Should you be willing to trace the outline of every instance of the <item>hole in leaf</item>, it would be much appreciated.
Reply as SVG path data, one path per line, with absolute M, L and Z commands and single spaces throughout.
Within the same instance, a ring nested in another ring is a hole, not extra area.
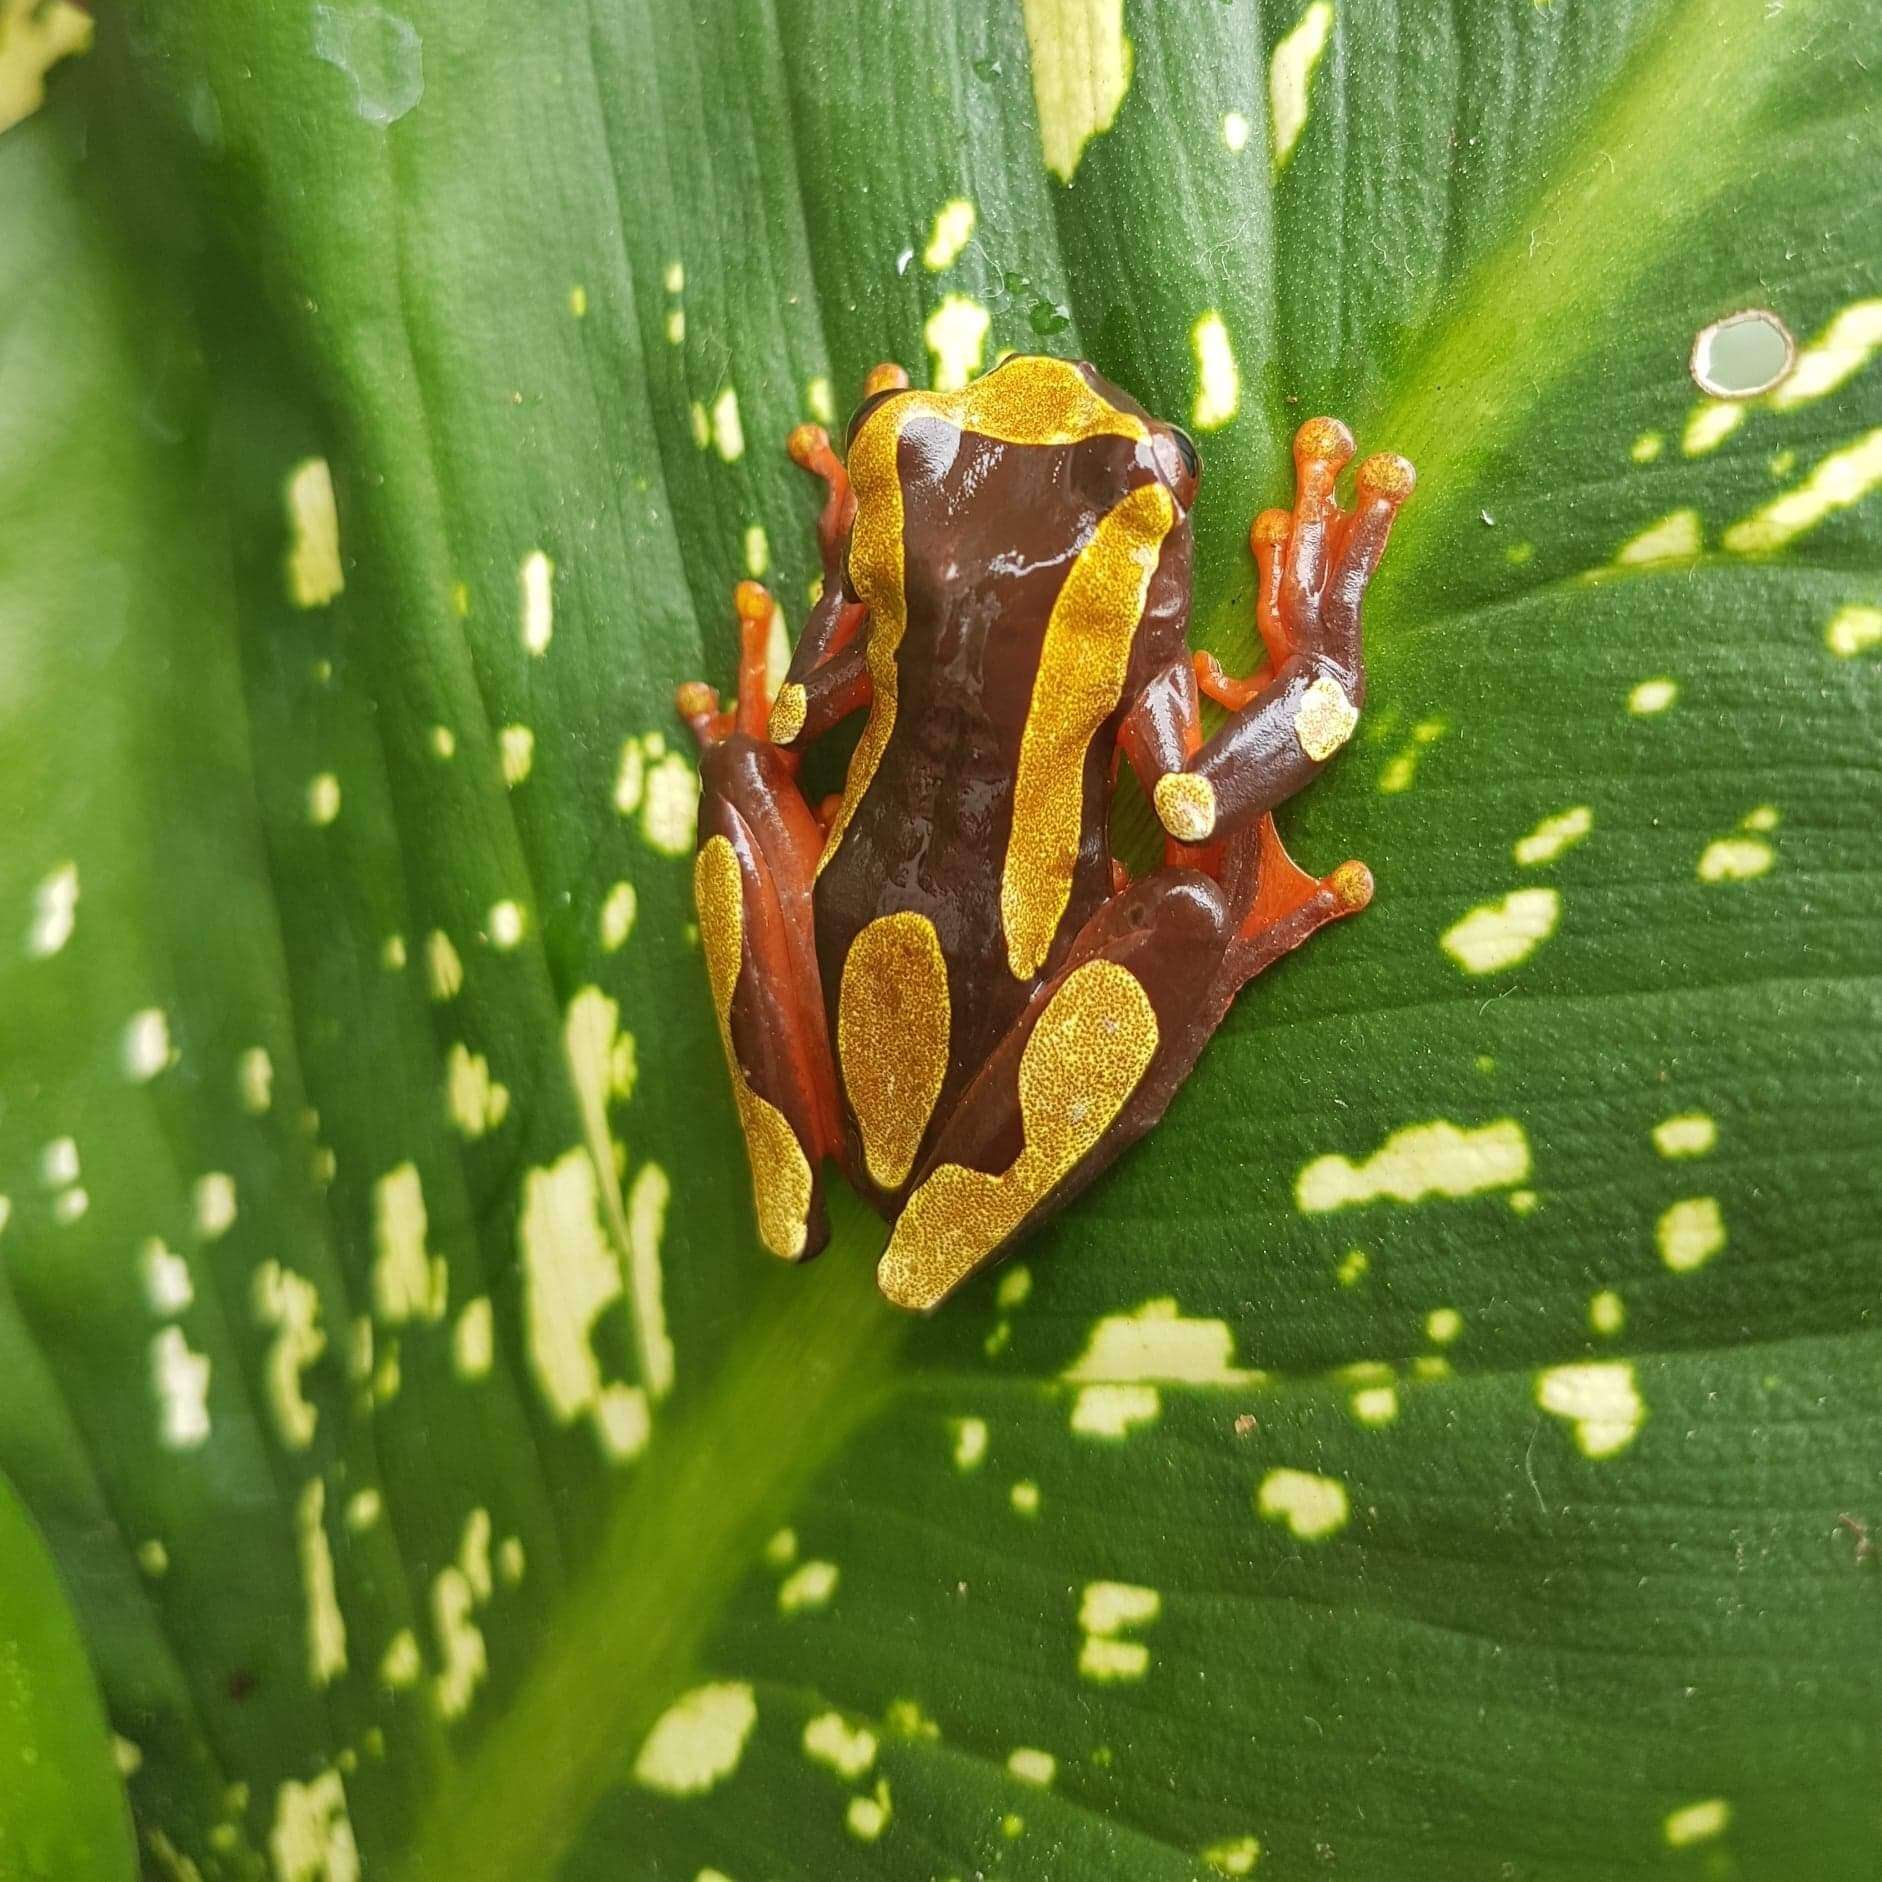
M 1780 317 L 1767 309 L 1745 309 L 1706 326 L 1695 337 L 1690 360 L 1691 375 L 1701 390 L 1718 399 L 1745 399 L 1768 392 L 1788 375 L 1796 358 L 1795 340 Z

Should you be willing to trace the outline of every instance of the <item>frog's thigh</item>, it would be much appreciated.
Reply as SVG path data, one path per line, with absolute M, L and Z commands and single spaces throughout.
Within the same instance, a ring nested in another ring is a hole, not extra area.
M 818 1108 L 800 1022 L 791 1000 L 791 978 L 778 899 L 748 826 L 727 805 L 713 805 L 713 833 L 706 835 L 694 863 L 695 898 L 713 1005 L 748 1155 L 759 1236 L 768 1251 L 793 1261 L 818 1252 L 828 1235 L 816 1172 Z
M 879 1286 L 896 1305 L 925 1310 L 936 1305 L 1016 1234 L 1078 1190 L 1155 1122 L 1225 1010 L 1228 994 L 1217 986 L 1233 930 L 1217 886 L 1195 872 L 1172 872 L 1134 886 L 1092 919 L 1036 1017 L 1023 1016 L 964 1096 L 902 1212 L 878 1269 Z M 1018 1150 L 1001 1170 L 976 1167 L 1003 1159 L 1017 1134 Z
M 904 911 L 874 918 L 855 936 L 843 963 L 837 1014 L 838 1057 L 843 1086 L 856 1122 L 868 1177 L 885 1192 L 894 1192 L 907 1180 L 947 1073 L 951 1030 L 951 1006 L 946 963 L 933 921 L 917 911 Z

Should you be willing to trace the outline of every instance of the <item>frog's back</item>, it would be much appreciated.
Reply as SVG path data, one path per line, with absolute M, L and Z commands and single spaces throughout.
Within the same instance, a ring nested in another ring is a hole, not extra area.
M 944 1068 L 931 1113 L 939 1120 L 1110 887 L 1106 815 L 1113 736 L 1142 607 L 1097 609 L 1068 672 L 1066 633 L 1047 634 L 1069 579 L 1090 580 L 1089 548 L 1122 504 L 1146 495 L 1143 427 L 1128 400 L 1088 397 L 1084 435 L 1016 443 L 1009 411 L 975 431 L 932 395 L 911 395 L 912 408 L 851 450 L 859 505 L 851 546 L 851 581 L 870 606 L 870 663 L 876 695 L 816 886 L 818 952 L 839 1060 L 848 1005 L 852 1055 L 920 1047 L 915 1032 L 944 1030 L 928 1042 L 927 1063 Z M 991 386 L 1022 364 L 1071 372 L 1056 362 L 1018 361 L 976 386 Z M 1094 662 L 1110 671 L 1113 700 L 1093 688 Z M 1029 729 L 1042 702 L 1053 724 Z M 1187 585 L 1187 529 L 1179 546 Z M 890 1026 L 897 1038 L 865 1037 Z

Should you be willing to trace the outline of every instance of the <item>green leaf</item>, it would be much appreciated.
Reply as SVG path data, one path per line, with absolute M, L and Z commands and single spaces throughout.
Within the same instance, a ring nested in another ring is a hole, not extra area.
M 1852 0 L 1265 4 L 628 1 L 592 9 L 175 0 L 114 19 L 0 148 L 0 775 L 6 1097 L 0 1116 L 0 1455 L 70 1587 L 115 1730 L 142 1753 L 129 1789 L 150 1872 L 177 1878 L 1176 1876 L 1867 1876 L 1877 1835 L 1877 1234 L 1879 511 L 1875 18 Z M 955 375 L 1046 336 L 1195 431 L 1204 455 L 1194 635 L 1236 669 L 1252 659 L 1247 519 L 1287 494 L 1291 430 L 1326 409 L 1421 472 L 1368 610 L 1369 714 L 1352 748 L 1283 820 L 1303 860 L 1370 862 L 1377 903 L 1249 990 L 1156 1135 L 1005 1267 L 914 1324 L 872 1290 L 880 1227 L 843 1197 L 830 1252 L 800 1272 L 760 1254 L 688 905 L 693 779 L 671 690 L 732 675 L 731 584 L 758 565 L 794 614 L 813 572 L 816 495 L 782 454 L 792 424 L 840 414 L 878 358 Z M 1742 407 L 1701 399 L 1686 371 L 1695 333 L 1748 306 L 1780 313 L 1804 351 L 1787 383 Z
M 51 1555 L 10 1485 L 0 1478 L 0 1745 L 0 1766 L 8 1775 L 0 1796 L 0 1873 L 25 1882 L 103 1882 L 135 1873 L 129 1821 L 117 1776 L 102 1706 L 74 1613 L 63 1595 Z

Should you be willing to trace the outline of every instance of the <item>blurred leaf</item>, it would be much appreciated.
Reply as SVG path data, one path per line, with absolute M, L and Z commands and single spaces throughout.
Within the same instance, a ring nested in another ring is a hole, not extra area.
M 0 1478 L 0 1768 L 6 1775 L 0 1790 L 0 1874 L 26 1882 L 91 1882 L 132 1876 L 135 1868 L 127 1814 L 113 1763 L 111 1741 L 76 1619 L 61 1590 L 51 1556 L 10 1486 Z
M 1306 1875 L 1867 1877 L 1878 1833 L 1878 1200 L 1878 398 L 1873 8 L 1825 4 L 1073 4 L 510 7 L 177 1 L 129 11 L 0 149 L 0 774 L 15 814 L 0 853 L 7 1100 L 0 1112 L 0 1459 L 53 1545 L 119 1732 L 142 1750 L 132 1801 L 157 1875 L 441 1878 Z M 759 1255 L 687 903 L 693 786 L 671 688 L 731 673 L 730 585 L 757 567 L 795 612 L 811 575 L 815 493 L 782 457 L 793 423 L 840 414 L 879 357 L 957 377 L 1037 339 L 1088 357 L 1202 444 L 1196 634 L 1234 666 L 1251 658 L 1246 520 L 1287 493 L 1287 438 L 1320 409 L 1421 468 L 1368 617 L 1373 683 L 1360 739 L 1285 821 L 1305 860 L 1368 859 L 1378 903 L 1250 991 L 1157 1134 L 1008 1267 L 914 1326 L 872 1292 L 879 1229 L 846 1200 L 828 1256 L 793 1273 Z M 1748 305 L 1776 308 L 1805 348 L 1792 380 L 1744 407 L 1701 401 L 1685 371 L 1696 330 Z

